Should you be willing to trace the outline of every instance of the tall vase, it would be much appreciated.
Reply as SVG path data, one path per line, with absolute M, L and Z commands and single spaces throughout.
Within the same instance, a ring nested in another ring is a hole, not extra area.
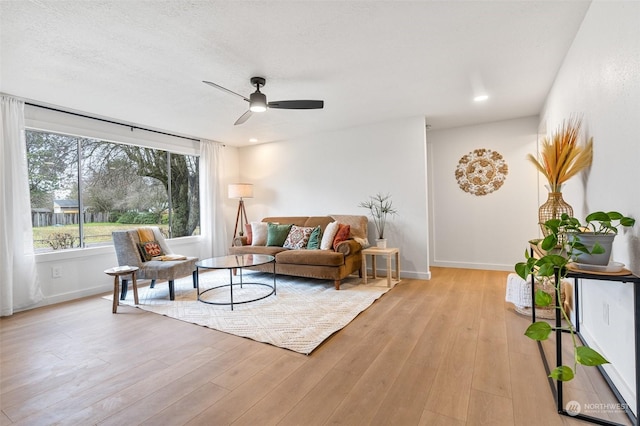
M 547 201 L 539 207 L 539 222 L 543 235 L 546 236 L 550 233 L 543 224 L 550 219 L 560 219 L 563 213 L 567 213 L 569 216 L 573 216 L 573 208 L 567 203 L 564 200 L 561 192 L 549 192 Z

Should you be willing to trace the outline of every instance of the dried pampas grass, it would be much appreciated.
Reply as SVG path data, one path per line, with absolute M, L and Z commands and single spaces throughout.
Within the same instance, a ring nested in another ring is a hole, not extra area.
M 540 154 L 540 161 L 530 153 L 527 157 L 546 178 L 549 184 L 551 192 L 560 192 L 562 184 L 581 171 L 590 166 L 593 155 L 593 138 L 590 138 L 584 146 L 578 145 L 578 141 L 582 122 L 580 118 L 574 118 L 564 121 L 558 132 L 554 133 L 551 138 L 547 137 L 543 138 Z

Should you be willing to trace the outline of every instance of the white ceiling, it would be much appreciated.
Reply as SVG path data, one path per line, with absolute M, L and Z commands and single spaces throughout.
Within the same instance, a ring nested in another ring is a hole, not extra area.
M 538 114 L 555 76 L 589 6 L 589 1 L 190 1 L 108 1 L 0 0 L 1 92 L 46 104 L 185 135 L 215 140 L 238 146 L 247 144 L 250 136 L 266 142 L 405 117 L 425 116 L 432 128 L 446 128 Z M 201 83 L 208 79 L 247 97 L 254 89 L 249 82 L 251 76 L 264 76 L 268 81 L 263 90 L 269 101 L 296 99 L 324 99 L 325 109 L 302 111 L 273 109 L 252 116 L 243 126 L 232 125 L 249 107 L 244 100 Z M 482 104 L 472 102 L 473 95 L 486 91 L 491 97 Z

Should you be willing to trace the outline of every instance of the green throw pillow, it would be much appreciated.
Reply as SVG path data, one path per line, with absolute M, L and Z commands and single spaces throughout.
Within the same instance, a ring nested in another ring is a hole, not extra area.
M 307 244 L 307 249 L 319 249 L 322 236 L 321 226 L 317 226 L 312 232 L 310 236 L 309 240 Z
M 268 223 L 267 236 L 267 246 L 277 246 L 282 247 L 290 231 L 292 224 L 287 224 L 283 225 L 271 223 Z

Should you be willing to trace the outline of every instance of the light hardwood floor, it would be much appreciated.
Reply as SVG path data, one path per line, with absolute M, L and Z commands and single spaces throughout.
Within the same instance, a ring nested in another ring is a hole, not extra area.
M 504 301 L 507 272 L 438 268 L 433 268 L 430 281 L 406 279 L 308 356 L 124 306 L 114 316 L 109 300 L 93 297 L 16 314 L 1 320 L 0 425 L 42 425 L 59 424 L 82 425 L 327 425 L 572 425 L 587 424 L 557 414 L 536 344 L 522 334 L 529 323 Z M 595 369 L 584 369 L 567 388 L 568 398 L 594 403 L 615 401 Z M 628 423 L 622 415 L 615 420 Z

